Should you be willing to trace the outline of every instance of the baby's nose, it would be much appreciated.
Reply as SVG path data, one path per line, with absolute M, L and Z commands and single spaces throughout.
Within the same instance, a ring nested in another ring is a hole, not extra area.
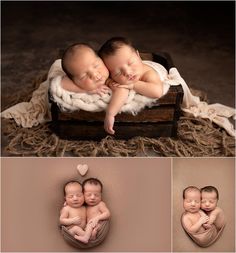
M 127 76 L 127 78 L 131 78 L 133 76 L 129 73 L 125 76 Z
M 131 78 L 132 74 L 130 70 L 128 69 L 127 68 L 124 72 L 125 76 L 129 78 L 130 76 Z

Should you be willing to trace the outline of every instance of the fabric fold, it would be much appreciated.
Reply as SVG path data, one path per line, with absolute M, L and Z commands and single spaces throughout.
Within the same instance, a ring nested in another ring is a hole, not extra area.
M 196 233 L 190 232 L 184 225 L 183 221 L 183 217 L 185 213 L 183 213 L 181 217 L 181 224 L 184 230 L 187 234 L 198 246 L 203 247 L 208 247 L 211 245 L 218 239 L 222 232 L 225 226 L 223 226 L 219 231 L 214 224 L 209 228 L 202 232 Z
M 61 226 L 61 232 L 65 240 L 66 241 L 71 245 L 79 249 L 86 249 L 94 247 L 102 243 L 105 239 L 109 231 L 110 225 L 110 221 L 108 220 L 104 220 L 106 221 L 101 221 L 101 229 L 98 231 L 96 239 L 90 241 L 86 244 L 76 239 L 70 234 L 68 230 L 65 226 Z

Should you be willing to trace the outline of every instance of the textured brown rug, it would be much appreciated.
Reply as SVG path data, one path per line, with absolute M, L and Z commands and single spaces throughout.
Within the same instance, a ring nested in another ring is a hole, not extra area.
M 108 136 L 100 141 L 80 141 L 62 140 L 50 130 L 50 123 L 31 128 L 24 128 L 17 126 L 14 120 L 2 119 L 2 135 L 8 140 L 3 153 L 9 156 L 41 156 L 58 157 L 65 156 L 102 157 L 100 156 L 108 157 L 131 156 L 129 157 L 140 156 L 191 157 L 220 157 L 235 156 L 235 141 L 234 137 L 228 135 L 223 129 L 206 119 L 187 117 L 182 116 L 178 123 L 178 131 L 177 138 L 163 137 L 155 139 L 151 138 L 137 137 L 127 140 L 117 140 L 110 136 Z M 21 93 L 18 97 L 14 96 L 5 97 L 4 100 L 8 102 L 5 108 L 22 101 L 28 101 L 32 93 L 45 78 L 45 75 L 36 79 L 33 83 L 31 89 L 30 93 L 28 88 L 26 93 Z M 200 95 L 203 101 L 207 101 L 206 94 L 201 93 L 201 91 L 191 91 L 196 95 Z
M 211 156 L 218 157 L 235 156 L 235 139 L 227 134 L 224 130 L 213 124 L 208 120 L 197 118 L 193 118 L 181 117 L 178 123 L 178 134 L 177 138 L 161 137 L 156 139 L 150 138 L 138 137 L 127 140 L 116 140 L 112 137 L 108 136 L 99 142 L 91 141 L 76 141 L 62 140 L 49 130 L 49 123 L 28 129 L 17 126 L 13 120 L 2 120 L 2 131 L 9 141 L 8 145 L 5 148 L 5 152 L 14 156 L 48 156 L 52 157 L 63 156 L 85 156 L 89 157 L 104 156 L 110 156 L 114 157 L 121 156 L 161 156 L 170 157 L 174 156 L 195 157 Z

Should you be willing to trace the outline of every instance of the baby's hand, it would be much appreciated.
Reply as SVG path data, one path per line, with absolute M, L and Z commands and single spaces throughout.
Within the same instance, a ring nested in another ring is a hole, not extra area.
M 119 83 L 116 82 L 109 78 L 108 80 L 107 78 L 106 85 L 113 91 L 117 89 L 118 86 L 119 88 Z
M 113 135 L 115 132 L 113 128 L 115 119 L 115 117 L 111 115 L 106 115 L 104 122 L 104 128 L 107 133 L 108 131 L 108 133 Z
M 70 224 L 79 225 L 81 224 L 81 218 L 79 216 L 75 216 L 77 217 L 71 218 L 71 222 L 73 222 Z
M 87 92 L 90 94 L 97 94 L 101 96 L 104 94 L 107 94 L 110 90 L 108 86 L 104 85 L 103 85 L 98 88 L 94 90 Z
M 205 229 L 208 229 L 212 227 L 212 225 L 207 223 L 206 223 L 202 225 Z
M 90 220 L 89 220 L 88 224 L 89 224 L 93 227 L 91 228 L 95 228 L 97 225 L 99 221 L 99 219 L 95 217 L 96 218 L 94 218 Z
M 207 215 L 203 215 L 205 216 L 201 216 L 199 220 L 200 220 L 201 224 L 203 224 L 207 222 L 208 222 L 209 218 Z

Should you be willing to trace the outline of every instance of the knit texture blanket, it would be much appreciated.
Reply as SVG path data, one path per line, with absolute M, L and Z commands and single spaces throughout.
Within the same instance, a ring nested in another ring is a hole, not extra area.
M 81 109 L 87 111 L 93 112 L 97 112 L 106 110 L 111 98 L 112 92 L 110 92 L 101 96 L 96 94 L 78 93 L 71 92 L 64 90 L 61 86 L 61 81 L 65 74 L 62 70 L 61 65 L 61 60 L 57 60 L 52 66 L 49 72 L 50 86 L 50 93 L 52 98 L 58 105 L 62 111 L 77 111 Z M 150 107 L 158 100 L 156 99 L 149 98 L 136 93 L 136 92 L 132 90 L 129 92 L 128 99 L 122 107 L 120 112 L 132 113 L 131 114 L 135 115 L 145 107 Z M 163 82 L 166 78 L 168 73 L 162 65 L 158 64 L 157 70 Z M 164 82 L 164 90 L 163 95 L 165 95 L 169 88 L 169 84 L 166 82 Z M 142 61 L 148 65 L 149 61 Z
M 33 94 L 30 102 L 23 102 L 9 108 L 1 113 L 1 117 L 14 119 L 18 125 L 26 128 L 30 128 L 37 125 L 51 120 L 50 105 L 48 101 L 48 92 L 49 88 L 54 99 L 63 110 L 75 110 L 81 109 L 89 111 L 99 111 L 104 110 L 109 102 L 110 94 L 101 97 L 97 95 L 79 94 L 69 92 L 62 89 L 59 82 L 64 74 L 61 67 L 61 60 L 56 60 L 49 70 L 47 80 L 41 83 L 39 87 Z M 176 68 L 171 68 L 169 73 L 158 63 L 147 61 L 143 61 L 158 72 L 164 84 L 164 89 L 167 93 L 169 85 L 182 85 L 184 92 L 183 102 L 181 106 L 183 112 L 187 115 L 193 115 L 194 117 L 198 117 L 210 119 L 211 121 L 224 128 L 228 133 L 230 135 L 235 137 L 235 131 L 233 126 L 230 122 L 228 118 L 233 117 L 235 120 L 235 109 L 230 107 L 219 104 L 213 104 L 209 105 L 205 102 L 200 101 L 199 97 L 193 96 L 189 88 L 184 80 L 180 75 Z M 126 104 L 122 107 L 121 111 L 136 114 L 146 106 L 150 106 L 157 101 L 154 99 L 150 99 L 135 93 L 134 91 L 131 91 Z
M 181 223 L 183 228 L 188 235 L 198 246 L 203 247 L 208 247 L 211 245 L 218 239 L 222 232 L 224 228 L 224 225 L 219 231 L 214 224 L 209 228 L 202 232 L 195 233 L 188 231 L 183 222 L 182 223 L 182 219 L 184 214 L 184 212 L 181 218 Z
M 85 249 L 92 248 L 102 243 L 105 239 L 109 231 L 110 225 L 110 221 L 108 220 L 101 222 L 101 229 L 98 231 L 97 236 L 95 240 L 91 240 L 86 244 L 76 239 L 69 233 L 68 229 L 64 226 L 61 227 L 61 232 L 65 240 L 66 241 L 71 245 L 76 248 L 81 249 Z

